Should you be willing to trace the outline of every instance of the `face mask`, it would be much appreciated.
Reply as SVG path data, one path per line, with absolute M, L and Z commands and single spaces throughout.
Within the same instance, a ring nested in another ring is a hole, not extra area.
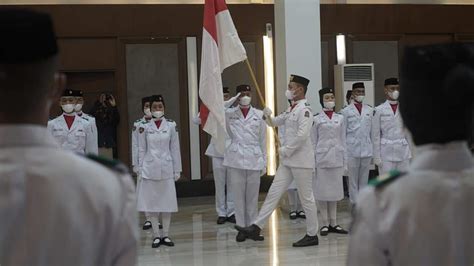
M 63 111 L 68 114 L 69 114 L 73 112 L 74 112 L 75 106 L 74 104 L 66 104 L 61 106 Z
M 285 93 L 285 97 L 286 96 L 288 100 L 292 100 L 294 97 L 294 93 L 291 91 L 287 89 Z
M 362 103 L 364 101 L 365 97 L 364 95 L 358 95 L 360 96 L 356 96 L 355 100 L 359 103 Z
M 246 106 L 250 105 L 251 99 L 251 97 L 247 96 L 242 96 L 244 97 L 240 98 L 240 102 L 239 102 L 241 106 Z
M 400 91 L 396 90 L 392 92 L 389 92 L 389 96 L 394 100 L 398 100 L 399 94 L 399 92 Z
M 83 104 L 76 104 L 75 108 L 73 109 L 77 112 L 81 112 L 82 110 Z
M 152 112 L 151 114 L 150 108 L 145 108 L 144 111 L 145 116 L 150 117 L 152 117 Z
M 324 108 L 329 109 L 333 109 L 335 106 L 335 102 L 324 102 L 323 105 L 324 103 Z
M 163 111 L 156 111 L 152 113 L 153 117 L 158 119 L 162 117 L 163 117 L 164 113 Z

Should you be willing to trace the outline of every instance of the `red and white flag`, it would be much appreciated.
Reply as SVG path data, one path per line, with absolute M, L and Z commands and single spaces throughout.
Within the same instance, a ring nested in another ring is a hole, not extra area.
M 218 152 L 223 153 L 225 146 L 226 131 L 225 122 L 225 112 L 223 98 L 223 87 L 221 73 L 228 67 L 239 62 L 244 61 L 247 57 L 245 49 L 239 37 L 226 4 L 224 0 L 205 0 L 202 45 L 201 68 L 199 90 L 199 95 L 202 102 L 200 109 L 200 116 L 203 129 L 213 137 L 213 141 Z

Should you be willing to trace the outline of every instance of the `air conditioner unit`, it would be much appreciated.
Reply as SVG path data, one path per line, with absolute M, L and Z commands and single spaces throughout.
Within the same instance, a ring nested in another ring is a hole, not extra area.
M 374 106 L 375 99 L 374 64 L 372 63 L 365 64 L 351 64 L 335 65 L 334 69 L 335 83 L 336 105 L 336 110 L 342 109 L 347 103 L 345 97 L 348 90 L 352 90 L 352 84 L 358 82 L 363 82 L 365 86 L 365 98 L 364 103 Z

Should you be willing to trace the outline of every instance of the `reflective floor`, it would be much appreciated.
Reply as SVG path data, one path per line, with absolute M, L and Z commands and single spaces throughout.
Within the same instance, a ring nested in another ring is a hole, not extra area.
M 233 224 L 227 223 L 223 225 L 217 225 L 213 197 L 179 199 L 179 212 L 174 215 L 171 222 L 170 236 L 175 243 L 176 247 L 166 247 L 162 246 L 157 249 L 152 249 L 151 245 L 153 238 L 152 231 L 141 231 L 141 236 L 138 265 L 142 266 L 151 265 L 193 265 L 197 266 L 220 265 L 228 266 L 233 265 L 319 265 L 324 266 L 345 265 L 347 250 L 348 236 L 338 235 L 331 234 L 325 237 L 320 237 L 320 243 L 318 247 L 296 248 L 291 247 L 293 242 L 298 240 L 305 235 L 305 220 L 290 220 L 284 199 L 281 207 L 275 212 L 269 221 L 263 232 L 266 241 L 256 242 L 249 240 L 239 244 L 235 240 L 236 232 L 233 228 Z M 350 214 L 347 199 L 338 203 L 338 223 L 347 229 L 350 222 Z M 145 220 L 141 216 L 141 221 Z

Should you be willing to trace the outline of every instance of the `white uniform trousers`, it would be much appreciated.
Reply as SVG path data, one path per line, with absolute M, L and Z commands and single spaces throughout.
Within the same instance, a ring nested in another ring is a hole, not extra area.
M 318 226 L 317 210 L 312 187 L 313 180 L 312 175 L 313 169 L 301 168 L 292 168 L 282 165 L 280 165 L 261 209 L 257 218 L 254 223 L 261 228 L 262 228 L 277 206 L 281 197 L 287 190 L 292 180 L 295 180 L 299 197 L 306 215 L 307 234 L 310 236 L 314 236 L 317 234 Z
M 379 175 L 381 175 L 387 173 L 391 170 L 397 170 L 402 172 L 408 170 L 408 168 L 410 160 L 404 160 L 406 161 L 396 162 L 386 161 L 382 161 L 382 164 L 379 170 L 382 169 L 382 172 L 379 172 Z
M 216 211 L 219 217 L 231 217 L 234 213 L 234 204 L 233 199 L 232 192 L 229 186 L 229 177 L 228 168 L 223 165 L 223 158 L 219 157 L 212 157 L 212 164 L 214 176 L 215 189 L 215 193 Z M 226 191 L 226 186 L 227 188 L 227 194 Z
M 245 227 L 250 226 L 256 218 L 258 213 L 258 200 L 260 184 L 260 171 L 256 170 L 247 170 L 228 167 L 230 178 L 230 189 L 232 192 L 234 198 L 236 223 L 238 226 Z
M 368 180 L 369 176 L 370 168 L 371 157 L 362 158 L 348 157 L 348 177 L 349 187 L 350 203 L 355 204 L 358 192 L 368 184 Z

